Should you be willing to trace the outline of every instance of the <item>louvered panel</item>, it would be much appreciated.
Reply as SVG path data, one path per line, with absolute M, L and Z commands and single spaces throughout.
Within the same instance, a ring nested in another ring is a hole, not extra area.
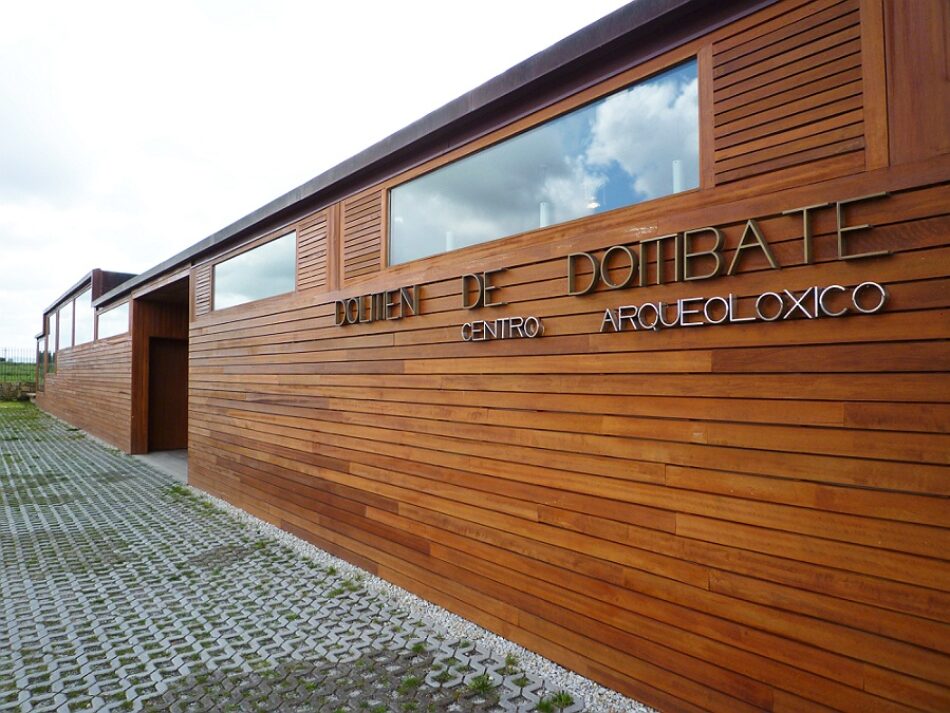
M 342 219 L 343 229 L 343 268 L 344 278 L 348 279 L 374 273 L 380 270 L 382 264 L 383 192 L 377 189 L 351 198 L 344 202 Z
M 713 49 L 714 133 L 714 164 L 717 184 L 865 150 L 864 117 L 860 48 L 859 0 L 813 0 L 792 6 L 783 15 L 716 42 Z
M 194 313 L 196 317 L 209 313 L 211 310 L 211 297 L 212 287 L 211 283 L 212 275 L 212 269 L 210 264 L 203 264 L 195 267 L 192 271 L 192 278 L 194 281 Z
M 328 217 L 326 211 L 322 211 L 302 221 L 298 226 L 297 251 L 297 283 L 298 289 L 326 288 L 328 279 Z

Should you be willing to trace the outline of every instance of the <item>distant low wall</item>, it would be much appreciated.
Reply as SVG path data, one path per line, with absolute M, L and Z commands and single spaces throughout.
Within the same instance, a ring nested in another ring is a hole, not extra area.
M 0 401 L 9 401 L 28 400 L 30 395 L 35 391 L 35 382 L 13 382 L 11 383 L 0 383 Z

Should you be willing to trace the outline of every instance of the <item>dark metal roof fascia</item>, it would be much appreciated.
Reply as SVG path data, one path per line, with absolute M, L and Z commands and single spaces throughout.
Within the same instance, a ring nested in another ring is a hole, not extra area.
M 403 151 L 435 132 L 440 131 L 495 102 L 577 61 L 608 44 L 657 24 L 671 22 L 680 17 L 709 8 L 721 10 L 730 5 L 754 4 L 748 1 L 736 4 L 733 0 L 635 0 L 539 52 L 479 86 L 276 199 L 108 292 L 94 302 L 96 308 L 112 301 L 160 274 L 180 266 L 216 246 L 325 192 L 370 170 L 398 152 Z M 760 0 L 759 5 L 771 4 L 775 0 Z

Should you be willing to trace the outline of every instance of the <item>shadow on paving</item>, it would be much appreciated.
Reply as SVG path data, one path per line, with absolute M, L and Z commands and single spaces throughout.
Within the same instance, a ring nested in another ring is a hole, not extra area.
M 366 588 L 360 578 L 347 577 L 264 536 L 147 465 L 99 444 L 27 404 L 0 403 L 0 711 L 69 711 L 92 710 L 406 712 L 415 711 L 581 711 L 584 706 L 566 693 L 546 690 L 543 680 L 520 670 L 517 659 L 506 652 L 491 652 L 443 634 Z

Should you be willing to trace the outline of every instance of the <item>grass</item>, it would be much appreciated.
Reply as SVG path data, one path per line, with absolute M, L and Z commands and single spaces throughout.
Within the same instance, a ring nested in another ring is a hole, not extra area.
M 34 382 L 35 378 L 35 367 L 34 363 L 11 362 L 5 361 L 0 363 L 0 383 Z
M 511 675 L 519 671 L 519 660 L 516 654 L 508 653 L 505 658 L 505 665 L 501 672 L 504 675 Z
M 494 687 L 490 676 L 486 674 L 481 674 L 481 675 L 474 677 L 469 684 L 470 690 L 477 694 L 485 695 L 491 691 Z
M 403 679 L 397 689 L 400 694 L 406 695 L 412 692 L 422 684 L 422 681 L 419 677 L 410 675 Z
M 7 401 L 0 401 L 0 410 L 11 410 L 32 411 L 38 414 L 38 410 L 31 402 Z
M 540 713 L 554 713 L 562 711 L 570 706 L 574 703 L 573 697 L 565 691 L 559 691 L 549 697 L 545 697 L 540 700 L 535 709 Z

